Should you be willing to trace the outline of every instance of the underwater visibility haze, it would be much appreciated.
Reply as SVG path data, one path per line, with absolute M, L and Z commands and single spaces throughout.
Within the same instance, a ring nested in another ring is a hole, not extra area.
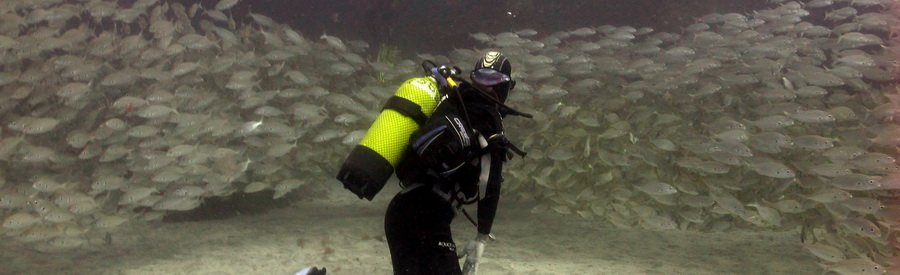
M 326 266 L 330 274 L 392 274 L 382 225 L 388 201 L 400 189 L 393 180 L 372 201 L 360 200 L 334 179 L 342 162 L 365 135 L 384 105 L 404 80 L 425 75 L 420 65 L 425 60 L 462 67 L 464 78 L 485 52 L 496 49 L 509 58 L 516 84 L 506 103 L 535 117 L 505 119 L 507 137 L 528 154 L 506 162 L 493 242 L 487 243 L 479 274 L 900 274 L 900 168 L 896 161 L 900 140 L 900 0 L 638 1 L 402 1 L 323 1 L 1 0 L 0 9 L 0 274 L 291 274 L 306 266 Z M 457 244 L 477 233 L 464 217 L 452 225 Z

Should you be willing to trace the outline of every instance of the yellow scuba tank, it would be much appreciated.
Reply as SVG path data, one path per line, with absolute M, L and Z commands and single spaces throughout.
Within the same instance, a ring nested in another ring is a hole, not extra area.
M 386 102 L 382 111 L 370 127 L 360 143 L 353 148 L 343 163 L 338 173 L 337 178 L 345 187 L 358 196 L 370 200 L 381 190 L 393 173 L 408 146 L 410 136 L 415 131 L 428 119 L 435 109 L 442 95 L 442 90 L 455 87 L 457 85 L 449 76 L 459 71 L 444 66 L 438 67 L 426 60 L 422 66 L 431 75 L 409 79 L 399 86 L 394 95 Z M 426 67 L 427 62 L 431 64 L 431 68 Z

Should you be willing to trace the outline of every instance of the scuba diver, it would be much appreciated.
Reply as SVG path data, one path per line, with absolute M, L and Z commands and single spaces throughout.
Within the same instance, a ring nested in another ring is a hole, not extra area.
M 396 168 L 402 189 L 390 202 L 385 218 L 385 232 L 395 274 L 475 274 L 486 242 L 493 239 L 491 231 L 498 205 L 502 178 L 501 174 L 503 163 L 511 158 L 510 151 L 525 155 L 505 138 L 502 120 L 507 115 L 531 116 L 512 109 L 504 104 L 515 83 L 511 76 L 511 64 L 501 52 L 490 51 L 478 61 L 469 76 L 471 83 L 454 75 L 460 69 L 440 67 L 441 71 L 450 71 L 441 82 L 459 83 L 444 93 L 433 113 L 410 137 L 409 144 Z M 477 228 L 477 236 L 459 253 L 451 235 L 451 222 L 460 209 Z M 461 206 L 477 202 L 477 223 Z M 460 268 L 458 260 L 466 256 L 464 267 Z

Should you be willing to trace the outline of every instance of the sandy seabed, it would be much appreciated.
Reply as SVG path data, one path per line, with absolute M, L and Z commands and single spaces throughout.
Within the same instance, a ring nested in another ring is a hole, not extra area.
M 112 234 L 112 244 L 93 245 L 66 252 L 44 253 L 11 244 L 0 244 L 0 274 L 292 274 L 300 268 L 311 265 L 328 267 L 328 274 L 391 274 L 390 259 L 383 231 L 383 214 L 395 190 L 387 188 L 373 202 L 357 200 L 352 194 L 339 188 L 315 199 L 299 200 L 289 206 L 251 215 L 241 215 L 225 219 L 190 222 L 142 223 L 125 224 Z M 532 214 L 528 203 L 501 200 L 501 206 L 493 231 L 498 240 L 487 244 L 478 274 L 822 274 L 815 258 L 801 247 L 797 232 L 757 232 L 751 231 L 712 233 L 673 231 L 622 230 L 600 220 L 590 221 L 554 213 Z M 461 216 L 454 221 L 454 238 L 460 247 L 476 234 L 473 226 Z

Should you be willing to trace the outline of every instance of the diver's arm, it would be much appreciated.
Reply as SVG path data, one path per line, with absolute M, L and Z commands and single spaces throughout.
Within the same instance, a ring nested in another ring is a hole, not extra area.
M 492 226 L 496 213 L 499 202 L 500 189 L 503 179 L 501 174 L 503 163 L 506 157 L 506 153 L 504 149 L 496 148 L 490 152 L 490 172 L 483 195 L 478 202 L 477 217 L 478 221 L 477 228 L 478 233 L 486 235 L 491 233 Z

